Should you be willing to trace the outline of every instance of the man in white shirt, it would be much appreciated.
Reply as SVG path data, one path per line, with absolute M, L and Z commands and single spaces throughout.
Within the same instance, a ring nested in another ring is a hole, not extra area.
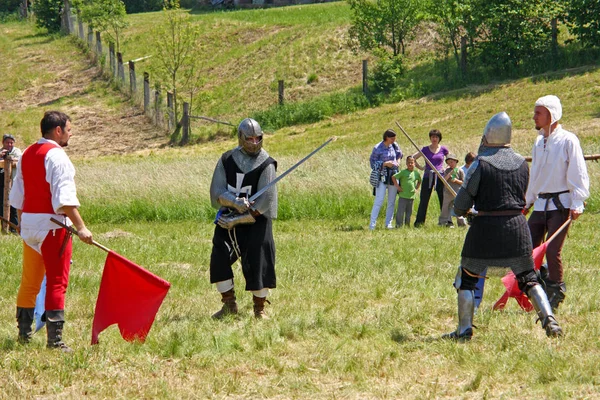
M 17 209 L 20 221 L 20 231 L 24 244 L 22 279 L 17 298 L 17 320 L 19 331 L 19 342 L 28 343 L 31 337 L 35 300 L 45 273 L 47 279 L 45 300 L 47 336 L 47 347 L 60 349 L 67 352 L 73 351 L 61 341 L 64 321 L 64 300 L 68 284 L 70 265 L 72 250 L 70 233 L 52 222 L 51 217 L 61 221 L 68 225 L 73 224 L 78 231 L 79 238 L 85 243 L 92 244 L 92 234 L 86 227 L 78 211 L 79 204 L 74 180 L 75 170 L 73 165 L 64 150 L 72 134 L 70 118 L 66 114 L 56 111 L 45 112 L 40 124 L 42 138 L 25 150 L 17 166 L 17 173 L 10 195 L 10 204 Z
M 540 245 L 546 236 L 549 237 L 561 227 L 570 217 L 574 221 L 584 212 L 584 202 L 589 196 L 589 179 L 582 150 L 577 136 L 563 129 L 558 122 L 562 116 L 562 107 L 559 98 L 552 94 L 538 99 L 535 104 L 533 120 L 539 133 L 533 147 L 530 177 L 526 197 L 526 211 L 533 207 L 533 212 L 528 222 L 534 248 Z M 566 288 L 563 278 L 563 266 L 561 256 L 561 252 L 568 230 L 567 226 L 548 246 L 546 254 L 549 275 L 546 281 L 546 290 L 552 309 L 556 310 L 565 297 Z

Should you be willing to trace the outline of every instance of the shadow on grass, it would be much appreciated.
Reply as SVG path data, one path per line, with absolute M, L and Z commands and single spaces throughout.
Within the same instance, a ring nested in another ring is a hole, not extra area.
M 361 231 L 366 230 L 364 226 L 360 224 L 345 224 L 343 225 L 339 225 L 336 229 L 337 231 L 346 232 Z

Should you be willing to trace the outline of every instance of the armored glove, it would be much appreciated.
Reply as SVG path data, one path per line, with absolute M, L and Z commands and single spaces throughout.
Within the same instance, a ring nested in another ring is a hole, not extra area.
M 242 214 L 246 212 L 250 208 L 250 204 L 247 198 L 243 197 L 237 197 L 232 193 L 227 191 L 220 195 L 218 199 L 219 204 L 225 207 L 236 210 L 238 213 Z
M 255 218 L 248 212 L 243 214 L 233 214 L 223 215 L 218 218 L 217 223 L 221 228 L 227 229 L 231 229 L 237 225 L 242 224 L 252 224 L 255 222 Z

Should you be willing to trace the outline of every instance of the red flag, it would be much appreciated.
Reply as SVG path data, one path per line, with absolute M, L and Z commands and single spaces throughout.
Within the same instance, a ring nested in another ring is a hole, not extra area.
M 510 297 L 514 297 L 522 309 L 528 312 L 534 309 L 525 294 L 521 292 L 516 281 L 516 277 L 512 271 L 510 271 L 501 279 L 506 288 L 506 290 L 502 297 L 494 304 L 493 308 L 494 310 L 503 309 Z M 545 255 L 549 244 L 553 239 L 559 235 L 561 231 L 567 227 L 571 222 L 570 216 L 552 235 L 552 236 L 539 246 L 533 249 L 532 256 L 534 260 L 534 270 L 540 270 Z
M 110 250 L 106 260 L 95 310 L 92 331 L 92 344 L 98 344 L 98 334 L 111 325 L 118 324 L 122 337 L 128 341 L 139 340 L 143 342 L 153 323 L 157 312 L 170 287 L 170 283 L 160 278 L 116 253 Z
M 515 298 L 521 308 L 527 312 L 531 312 L 534 308 L 527 297 L 519 288 L 516 279 L 516 277 L 512 271 L 510 271 L 502 278 L 502 282 L 507 290 L 502 297 L 494 304 L 493 309 L 496 310 L 500 310 L 504 308 L 509 298 L 511 297 Z M 532 253 L 532 256 L 534 260 L 534 270 L 540 270 L 549 242 L 548 240 L 534 249 Z

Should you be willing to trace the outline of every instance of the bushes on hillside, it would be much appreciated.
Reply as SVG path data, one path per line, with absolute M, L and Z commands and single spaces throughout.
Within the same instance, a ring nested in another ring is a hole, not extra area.
M 47 29 L 49 33 L 56 33 L 60 31 L 61 27 L 61 13 L 63 5 L 63 0 L 36 0 L 33 4 L 32 8 L 36 18 L 36 25 Z

